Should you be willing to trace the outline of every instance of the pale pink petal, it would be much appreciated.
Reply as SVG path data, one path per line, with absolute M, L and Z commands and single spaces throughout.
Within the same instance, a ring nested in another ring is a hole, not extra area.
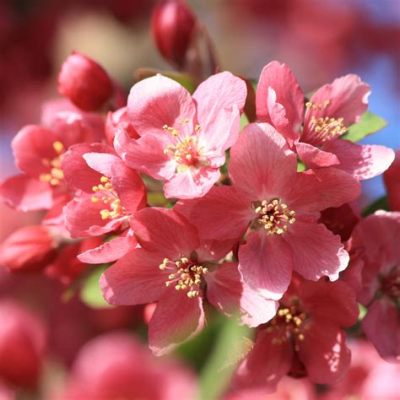
M 190 298 L 183 292 L 178 292 L 172 286 L 164 294 L 157 303 L 157 307 L 149 323 L 149 346 L 153 353 L 159 356 L 163 355 L 171 351 L 179 344 L 192 338 L 202 330 L 205 322 L 202 300 L 200 296 L 194 298 Z
M 350 366 L 351 354 L 345 343 L 345 334 L 335 326 L 330 324 L 329 319 L 320 320 L 316 319 L 315 321 L 308 323 L 304 335 L 304 340 L 298 342 L 299 346 L 299 357 L 305 366 L 309 377 L 312 382 L 322 384 L 333 384 L 340 380 L 346 373 Z
M 270 236 L 261 231 L 250 233 L 245 244 L 240 246 L 239 251 L 239 269 L 243 277 L 244 282 L 249 285 L 252 289 L 256 290 L 262 295 L 270 299 L 276 300 L 280 299 L 290 284 L 293 266 L 291 250 L 289 246 L 278 235 Z
M 25 175 L 18 175 L 9 178 L 2 183 L 0 187 L 0 196 L 10 206 L 24 212 L 36 210 L 41 210 L 50 209 L 53 204 L 53 193 L 51 188 L 48 183 L 33 179 Z
M 378 145 L 362 145 L 339 139 L 332 141 L 325 146 L 324 150 L 328 151 L 335 154 L 339 160 L 340 164 L 337 167 L 347 172 L 359 180 L 369 179 L 381 174 L 388 169 L 394 160 L 395 154 L 393 150 L 387 147 Z
M 166 134 L 163 128 L 166 125 L 179 130 L 188 132 L 192 131 L 196 111 L 194 103 L 189 93 L 185 88 L 175 81 L 161 75 L 157 75 L 143 80 L 133 86 L 128 97 L 128 114 L 136 131 L 141 136 L 148 133 L 155 134 Z
M 283 237 L 292 250 L 293 264 L 294 270 L 307 279 L 312 280 L 317 280 L 323 276 L 327 276 L 332 280 L 337 280 L 339 273 L 347 267 L 349 260 L 349 256 L 342 244 L 339 236 L 333 234 L 322 224 L 304 222 L 300 220 L 296 220 L 290 227 Z
M 173 210 L 169 209 L 152 207 L 143 209 L 136 213 L 131 225 L 140 244 L 150 251 L 163 252 L 164 256 L 172 259 L 183 256 L 189 256 L 200 244 L 196 229 L 183 217 Z
M 267 322 L 275 316 L 278 307 L 278 303 L 272 300 L 267 299 L 244 283 L 238 270 L 238 265 L 234 263 L 225 263 L 218 266 L 216 270 L 210 273 L 206 274 L 205 278 L 207 283 L 207 298 L 209 302 L 229 317 L 234 316 L 240 316 L 242 322 L 250 327 L 254 327 Z
M 362 327 L 367 337 L 375 347 L 382 358 L 390 360 L 396 359 L 400 360 L 400 318 L 398 309 L 394 303 L 386 299 L 379 300 L 375 300 L 368 309 L 368 313 L 362 321 Z
M 235 186 L 249 195 L 254 200 L 260 200 L 275 197 L 281 192 L 284 187 L 292 185 L 296 176 L 297 166 L 296 154 L 289 150 L 283 137 L 270 125 L 264 123 L 260 124 L 253 123 L 249 125 L 244 129 L 235 145 L 231 148 L 231 160 L 228 168 L 232 180 Z
M 243 235 L 251 220 L 254 216 L 254 212 L 251 207 L 251 202 L 239 192 L 230 186 L 223 186 L 214 188 L 202 198 L 194 200 L 180 202 L 175 206 L 175 210 L 179 213 L 183 215 L 196 226 L 202 239 L 215 239 L 219 240 L 234 239 L 238 239 Z
M 106 242 L 95 248 L 90 249 L 78 255 L 77 257 L 81 262 L 91 264 L 100 264 L 112 262 L 117 260 L 121 258 L 131 251 L 136 247 L 137 243 L 136 239 L 132 236 L 121 236 Z
M 193 198 L 203 197 L 213 186 L 220 178 L 220 172 L 218 168 L 201 167 L 199 168 L 191 168 L 186 171 L 176 173 L 169 181 L 164 184 L 164 193 L 167 198 L 192 199 Z
M 307 167 L 312 169 L 317 168 L 334 166 L 340 164 L 340 162 L 336 156 L 336 155 L 320 149 L 310 144 L 302 142 L 298 142 L 296 145 L 296 150 L 298 155 L 301 160 Z
M 202 128 L 211 128 L 213 121 L 217 120 L 222 110 L 232 111 L 233 108 L 242 110 L 244 106 L 247 94 L 247 90 L 245 82 L 241 79 L 233 75 L 229 72 L 225 71 L 211 76 L 199 85 L 193 95 L 197 108 L 197 114 L 199 123 Z
M 166 288 L 165 283 L 168 279 L 168 274 L 158 268 L 162 261 L 162 255 L 150 252 L 144 249 L 135 249 L 126 255 L 106 270 L 102 275 L 99 283 L 105 298 L 109 303 L 119 305 L 131 305 L 152 303 L 159 300 Z
M 256 106 L 258 119 L 272 124 L 281 133 L 289 139 L 294 140 L 298 138 L 299 132 L 303 117 L 304 101 L 304 95 L 293 73 L 287 65 L 273 61 L 264 67 L 261 73 L 256 94 Z

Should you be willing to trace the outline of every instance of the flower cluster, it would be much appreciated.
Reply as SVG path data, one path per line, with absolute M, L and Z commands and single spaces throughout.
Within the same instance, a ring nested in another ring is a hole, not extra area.
M 263 68 L 255 91 L 254 112 L 248 112 L 252 95 L 245 81 L 229 72 L 219 72 L 202 81 L 192 93 L 170 77 L 158 74 L 139 81 L 131 89 L 127 100 L 103 68 L 83 54 L 75 53 L 64 62 L 58 81 L 59 91 L 65 98 L 45 104 L 41 124 L 22 127 L 11 144 L 20 174 L 1 183 L 0 195 L 10 206 L 22 211 L 44 210 L 41 224 L 17 230 L 0 245 L 0 263 L 15 274 L 33 270 L 76 290 L 83 278 L 100 264 L 106 267 L 98 283 L 106 301 L 113 305 L 146 305 L 149 347 L 157 356 L 169 353 L 180 344 L 199 334 L 217 311 L 251 328 L 255 335 L 251 348 L 241 352 L 228 397 L 243 390 L 273 391 L 283 376 L 308 377 L 312 383 L 333 384 L 344 377 L 351 364 L 345 329 L 352 327 L 362 330 L 384 359 L 400 359 L 400 235 L 399 186 L 398 161 L 389 169 L 395 157 L 394 151 L 383 146 L 354 144 L 350 131 L 366 116 L 370 87 L 357 76 L 349 74 L 319 88 L 307 99 L 289 66 L 273 61 Z M 115 391 L 103 378 L 104 369 L 91 366 L 103 347 L 112 355 L 107 362 L 123 370 L 136 345 L 123 336 L 115 338 L 123 344 L 115 354 L 106 339 L 87 348 L 75 368 L 84 370 L 67 390 L 88 397 Z M 386 172 L 385 179 L 389 188 L 391 212 L 379 211 L 363 219 L 355 206 L 361 192 L 360 181 Z M 139 357 L 134 367 L 150 382 L 157 369 L 147 373 Z M 367 313 L 358 327 L 359 303 Z M 147 384 L 148 391 L 160 389 Z

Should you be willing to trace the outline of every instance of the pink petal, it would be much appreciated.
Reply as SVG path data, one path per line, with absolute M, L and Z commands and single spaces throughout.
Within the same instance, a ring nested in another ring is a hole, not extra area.
M 145 248 L 151 251 L 163 252 L 164 256 L 172 259 L 183 256 L 189 256 L 200 244 L 196 229 L 184 218 L 173 210 L 153 207 L 140 210 L 135 216 L 131 224 L 139 243 Z
M 139 139 L 135 140 L 127 138 L 127 134 L 122 131 L 118 131 L 115 137 L 115 146 L 118 153 L 128 166 L 134 169 L 144 173 L 156 179 L 171 179 L 175 172 L 177 164 L 175 160 L 171 160 L 169 156 L 165 154 L 164 150 L 171 144 L 171 138 L 163 134 L 153 134 L 149 133 Z
M 324 149 L 335 154 L 341 163 L 337 167 L 347 172 L 360 180 L 369 179 L 381 174 L 389 168 L 393 161 L 395 156 L 394 151 L 388 147 L 377 145 L 361 145 L 345 140 L 340 139 L 332 141 L 325 146 Z
M 303 119 L 304 97 L 303 93 L 293 73 L 287 65 L 273 61 L 264 67 L 261 73 L 256 94 L 256 106 L 258 119 L 272 124 L 281 133 L 288 138 L 294 140 L 299 137 L 299 129 Z
M 191 168 L 183 172 L 177 172 L 164 186 L 164 193 L 167 198 L 192 199 L 193 198 L 203 197 L 213 186 L 220 178 L 220 172 L 218 168 L 201 167 L 199 168 Z
M 179 202 L 175 207 L 176 211 L 184 216 L 196 226 L 202 239 L 215 239 L 219 240 L 232 239 L 239 239 L 244 233 L 250 221 L 253 217 L 253 213 L 250 201 L 232 187 L 230 186 L 222 186 L 220 187 L 215 187 L 204 197 L 196 200 Z
M 245 82 L 241 79 L 233 75 L 229 72 L 226 71 L 213 75 L 200 84 L 194 93 L 192 98 L 196 101 L 197 111 L 197 115 L 200 126 L 206 128 L 206 127 L 211 128 L 213 121 L 217 120 L 220 114 L 224 109 L 230 112 L 234 109 L 242 110 L 244 106 L 247 94 L 247 90 Z
M 259 231 L 250 233 L 245 244 L 240 246 L 239 251 L 239 269 L 243 277 L 244 282 L 264 296 L 270 299 L 276 300 L 280 299 L 288 287 L 290 283 L 293 265 L 291 251 L 290 247 L 278 236 L 268 236 L 263 232 Z
M 157 75 L 141 81 L 134 85 L 131 90 L 128 99 L 128 113 L 134 127 L 140 136 L 149 133 L 167 135 L 163 128 L 165 125 L 186 132 L 191 132 L 193 128 L 193 122 L 196 112 L 194 103 L 188 91 L 177 82 L 169 78 L 159 75 Z
M 219 260 L 229 253 L 232 249 L 237 243 L 237 240 L 227 239 L 229 240 L 202 240 L 200 246 L 196 249 L 196 253 L 200 262 L 207 261 L 215 261 Z
M 278 305 L 278 303 L 263 297 L 244 283 L 238 270 L 237 264 L 232 263 L 219 264 L 216 270 L 210 273 L 205 276 L 207 283 L 207 297 L 208 301 L 225 314 L 230 317 L 236 315 L 241 317 L 242 322 L 251 327 L 255 327 L 263 323 L 267 322 L 275 316 Z
M 400 211 L 400 150 L 396 150 L 395 160 L 388 170 L 384 174 L 383 179 L 384 177 L 384 181 L 387 191 L 388 200 L 390 207 L 390 209 L 396 211 Z
M 0 195 L 3 200 L 12 207 L 25 212 L 29 211 L 50 209 L 53 204 L 53 193 L 48 183 L 33 179 L 32 179 L 25 175 L 18 175 L 9 178 L 2 183 L 0 187 Z
M 317 168 L 334 166 L 340 164 L 340 162 L 336 156 L 336 155 L 320 149 L 310 144 L 302 142 L 298 142 L 296 145 L 296 150 L 301 160 L 307 167 L 312 169 Z
M 292 249 L 292 253 L 294 270 L 307 279 L 312 280 L 317 280 L 323 276 L 327 276 L 332 280 L 337 280 L 340 271 L 344 270 L 347 266 L 349 261 L 349 255 L 344 249 L 339 236 L 333 234 L 322 224 L 304 222 L 300 220 L 296 220 L 290 227 L 283 237 L 286 242 Z
M 369 308 L 366 316 L 362 321 L 362 327 L 367 337 L 375 347 L 382 358 L 392 360 L 396 358 L 400 360 L 400 321 L 399 312 L 394 303 L 385 299 L 375 300 Z
M 200 332 L 204 326 L 205 320 L 202 302 L 202 298 L 199 296 L 195 298 L 189 298 L 185 293 L 176 291 L 171 287 L 164 294 L 157 303 L 157 307 L 149 324 L 149 346 L 153 353 L 159 356 L 163 355 L 171 351 L 179 344 L 190 339 Z
M 152 253 L 142 249 L 135 249 L 126 255 L 106 270 L 101 277 L 99 283 L 105 298 L 110 304 L 123 305 L 131 305 L 152 303 L 159 300 L 166 288 L 165 283 L 168 279 L 168 274 L 158 268 L 162 261 L 162 256 L 156 253 Z
M 306 367 L 309 378 L 312 382 L 322 384 L 333 384 L 340 380 L 346 373 L 350 366 L 351 354 L 345 343 L 345 334 L 335 326 L 330 324 L 328 320 L 320 320 L 316 319 L 307 326 L 304 335 L 304 340 L 298 342 L 299 346 L 299 357 Z
M 330 102 L 324 110 L 324 115 L 334 118 L 344 118 L 344 126 L 348 127 L 352 124 L 358 121 L 361 116 L 368 108 L 368 97 L 370 93 L 370 87 L 360 79 L 357 75 L 350 74 L 334 80 L 331 84 L 327 84 L 318 89 L 311 98 L 311 102 L 315 104 L 323 104 L 327 99 Z
M 126 237 L 121 236 L 106 242 L 95 248 L 90 249 L 78 255 L 77 257 L 81 262 L 91 264 L 100 264 L 112 262 L 117 260 L 121 258 L 136 247 L 137 243 L 136 239 L 131 236 Z
M 296 175 L 297 167 L 297 161 L 295 153 L 290 152 L 283 137 L 279 135 L 273 127 L 267 124 L 258 124 L 254 123 L 246 126 L 235 145 L 231 148 L 231 160 L 229 166 L 229 172 L 235 187 L 247 193 L 254 200 L 267 199 L 278 194 L 285 187 L 292 184 Z

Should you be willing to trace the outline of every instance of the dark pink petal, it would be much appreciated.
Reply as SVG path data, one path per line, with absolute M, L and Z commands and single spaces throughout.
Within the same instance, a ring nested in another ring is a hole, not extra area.
M 352 124 L 358 121 L 361 116 L 368 108 L 368 97 L 370 93 L 370 87 L 360 79 L 357 75 L 350 74 L 334 80 L 331 84 L 327 84 L 318 89 L 311 98 L 311 102 L 315 104 L 324 104 L 328 99 L 329 103 L 323 112 L 324 116 L 328 116 L 334 118 L 344 118 L 344 126 L 348 127 Z
M 273 61 L 264 67 L 261 73 L 256 94 L 256 106 L 258 119 L 272 124 L 281 133 L 287 138 L 294 140 L 299 136 L 299 130 L 303 119 L 304 99 L 303 93 L 293 73 L 287 65 Z
M 35 125 L 28 125 L 21 129 L 14 138 L 12 142 L 12 147 L 17 167 L 30 176 L 37 177 L 41 174 L 49 172 L 49 166 L 44 163 L 44 160 L 51 160 L 59 155 L 53 145 L 59 138 L 53 131 L 43 127 Z
M 63 155 L 62 164 L 62 168 L 64 173 L 64 177 L 69 186 L 75 189 L 79 189 L 92 194 L 92 187 L 99 184 L 101 174 L 88 166 L 83 156 L 86 153 L 94 152 L 99 153 L 113 153 L 113 149 L 110 147 L 101 143 L 83 143 L 74 145 Z
M 202 240 L 200 246 L 196 249 L 196 253 L 200 262 L 205 261 L 218 261 L 230 252 L 237 243 L 237 239 L 229 239 L 227 240 Z
M 395 154 L 395 159 L 388 170 L 383 174 L 384 181 L 387 191 L 388 200 L 389 204 L 391 210 L 396 211 L 400 211 L 400 150 L 397 150 Z
M 18 175 L 7 179 L 0 185 L 0 195 L 3 200 L 12 207 L 25 212 L 29 211 L 50 209 L 53 204 L 53 193 L 51 188 L 48 183 L 33 179 L 25 175 Z
M 367 337 L 375 347 L 382 358 L 390 360 L 396 359 L 400 360 L 400 317 L 398 309 L 394 303 L 385 299 L 375 300 L 368 309 L 368 313 L 362 321 L 362 327 Z
M 284 235 L 284 241 L 292 248 L 293 266 L 294 270 L 307 279 L 312 280 L 317 280 L 323 276 L 327 276 L 332 280 L 337 280 L 339 273 L 347 267 L 349 260 L 349 256 L 342 244 L 339 236 L 332 234 L 324 225 L 313 222 L 311 223 L 296 220 Z
M 119 305 L 130 305 L 151 303 L 159 300 L 166 288 L 165 283 L 168 279 L 168 272 L 167 274 L 159 269 L 163 256 L 143 249 L 135 249 L 126 255 L 106 270 L 100 278 L 100 286 L 107 302 Z
M 332 207 L 338 207 L 355 199 L 359 196 L 361 189 L 359 182 L 349 174 L 336 168 L 324 168 L 313 171 L 311 170 L 297 174 L 297 179 L 293 181 L 292 185 L 285 188 L 285 197 L 283 198 L 290 208 L 296 211 L 296 215 L 314 213 Z
M 355 294 L 350 286 L 345 283 L 340 281 L 334 282 L 329 282 L 325 280 L 321 280 L 317 282 L 303 280 L 298 289 L 298 293 L 304 307 L 314 318 L 321 319 L 327 319 L 341 327 L 349 327 L 356 323 L 359 312 Z
M 270 299 L 277 300 L 281 298 L 283 294 L 289 286 L 292 273 L 293 265 L 291 249 L 280 236 L 269 236 L 261 231 L 250 233 L 245 244 L 240 246 L 239 251 L 239 269 L 243 277 L 244 282 L 264 296 Z
M 214 124 L 210 121 L 214 121 L 218 119 L 218 115 L 225 109 L 231 111 L 235 108 L 241 110 L 243 109 L 247 94 L 247 90 L 245 82 L 241 79 L 233 75 L 229 72 L 225 71 L 211 76 L 199 85 L 193 95 L 197 108 L 197 116 L 200 126 L 206 128 L 206 127 L 210 128 Z
M 238 270 L 238 265 L 234 263 L 225 263 L 218 266 L 216 270 L 210 273 L 206 274 L 205 278 L 207 283 L 207 300 L 227 316 L 240 316 L 242 322 L 251 327 L 255 327 L 263 323 L 267 322 L 275 316 L 278 306 L 277 302 L 267 299 L 251 288 L 244 283 Z
M 128 113 L 136 130 L 141 136 L 149 133 L 167 135 L 163 127 L 166 125 L 181 131 L 190 132 L 194 129 L 193 122 L 196 112 L 194 103 L 188 91 L 177 82 L 169 78 L 159 75 L 142 80 L 133 86 L 130 92 L 128 100 Z
M 255 201 L 277 196 L 285 186 L 291 185 L 296 176 L 297 166 L 297 161 L 295 153 L 290 152 L 283 137 L 279 135 L 271 125 L 254 123 L 249 125 L 244 129 L 235 145 L 231 148 L 231 160 L 229 166 L 229 172 L 235 187 L 246 193 Z
M 302 142 L 298 142 L 296 145 L 296 150 L 301 160 L 307 167 L 312 169 L 317 168 L 334 166 L 340 164 L 340 162 L 335 154 L 324 151 L 310 144 Z
M 164 193 L 167 198 L 192 199 L 193 198 L 203 197 L 213 186 L 220 178 L 220 172 L 218 168 L 201 167 L 199 168 L 192 168 L 182 172 L 177 172 L 164 186 Z
M 324 150 L 334 153 L 340 161 L 340 163 L 337 167 L 347 172 L 359 180 L 369 179 L 381 174 L 388 169 L 394 159 L 395 155 L 393 150 L 387 147 L 378 145 L 361 145 L 345 140 L 339 140 L 341 139 L 332 141 L 325 146 Z
M 177 165 L 176 161 L 172 160 L 164 151 L 171 142 L 171 138 L 164 134 L 153 134 L 149 133 L 139 139 L 135 139 L 127 138 L 127 134 L 122 131 L 118 131 L 115 137 L 114 145 L 118 153 L 128 166 L 134 169 L 144 173 L 156 179 L 171 179 L 175 172 Z
M 114 219 L 101 219 L 101 211 L 105 209 L 109 210 L 109 207 L 101 201 L 93 202 L 90 194 L 82 193 L 67 204 L 64 209 L 65 221 L 66 226 L 72 237 L 77 238 L 77 237 L 98 236 L 119 229 L 126 218 L 125 217 Z
M 121 236 L 106 242 L 95 248 L 89 249 L 82 253 L 77 256 L 80 261 L 84 263 L 93 264 L 100 264 L 112 262 L 117 260 L 121 258 L 136 247 L 137 243 L 136 239 L 132 236 Z
M 145 248 L 149 250 L 165 254 L 164 257 L 168 257 L 174 259 L 179 256 L 189 256 L 200 244 L 196 229 L 183 217 L 171 209 L 157 208 L 153 207 L 140 210 L 135 216 L 131 225 L 140 244 Z
M 204 197 L 196 200 L 179 202 L 175 207 L 176 211 L 184 216 L 196 226 L 202 239 L 215 239 L 219 240 L 232 239 L 239 239 L 244 233 L 250 221 L 254 216 L 250 201 L 232 187 L 228 186 L 223 186 L 219 187 L 215 187 Z
M 171 286 L 163 295 L 157 303 L 157 307 L 149 323 L 149 346 L 153 353 L 160 356 L 172 351 L 177 345 L 193 337 L 201 331 L 205 322 L 202 300 L 200 296 L 194 298 L 190 298 L 183 292 L 176 291 Z
M 286 337 L 285 329 L 278 326 L 275 330 L 262 329 L 258 332 L 254 346 L 244 361 L 240 366 L 234 378 L 234 385 L 237 387 L 261 387 L 267 390 L 275 391 L 277 385 L 281 378 L 289 372 L 292 362 L 293 355 L 292 344 L 286 340 L 279 340 L 279 338 Z
M 305 366 L 310 380 L 315 383 L 324 384 L 333 384 L 340 380 L 346 373 L 350 366 L 351 354 L 345 343 L 345 334 L 335 326 L 330 324 L 328 319 L 320 320 L 316 319 L 305 327 L 304 340 L 298 342 L 299 346 L 299 357 Z

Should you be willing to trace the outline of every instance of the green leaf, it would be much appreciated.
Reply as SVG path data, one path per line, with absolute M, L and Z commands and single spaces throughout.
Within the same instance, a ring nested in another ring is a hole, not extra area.
M 348 130 L 341 138 L 354 142 L 358 142 L 365 137 L 374 133 L 384 128 L 388 124 L 385 120 L 377 115 L 371 112 L 365 112 L 362 116 L 359 122 L 350 126 Z
M 102 266 L 95 269 L 91 272 L 83 283 L 80 293 L 81 300 L 88 306 L 92 308 L 108 308 L 113 307 L 104 300 L 99 285 L 99 278 L 106 268 L 106 266 Z
M 220 331 L 212 352 L 209 357 L 202 371 L 200 378 L 200 400 L 215 400 L 220 399 L 222 395 L 228 386 L 231 377 L 238 363 L 246 352 L 250 347 L 249 343 L 252 343 L 249 337 L 251 333 L 251 329 L 245 326 L 239 325 L 236 318 L 227 319 Z
M 240 118 L 240 127 L 242 130 L 245 126 L 249 124 L 249 121 L 246 115 L 243 113 Z
M 389 209 L 387 198 L 388 197 L 384 196 L 379 198 L 369 205 L 362 211 L 362 215 L 365 217 L 373 213 L 378 210 L 384 210 L 388 211 Z

